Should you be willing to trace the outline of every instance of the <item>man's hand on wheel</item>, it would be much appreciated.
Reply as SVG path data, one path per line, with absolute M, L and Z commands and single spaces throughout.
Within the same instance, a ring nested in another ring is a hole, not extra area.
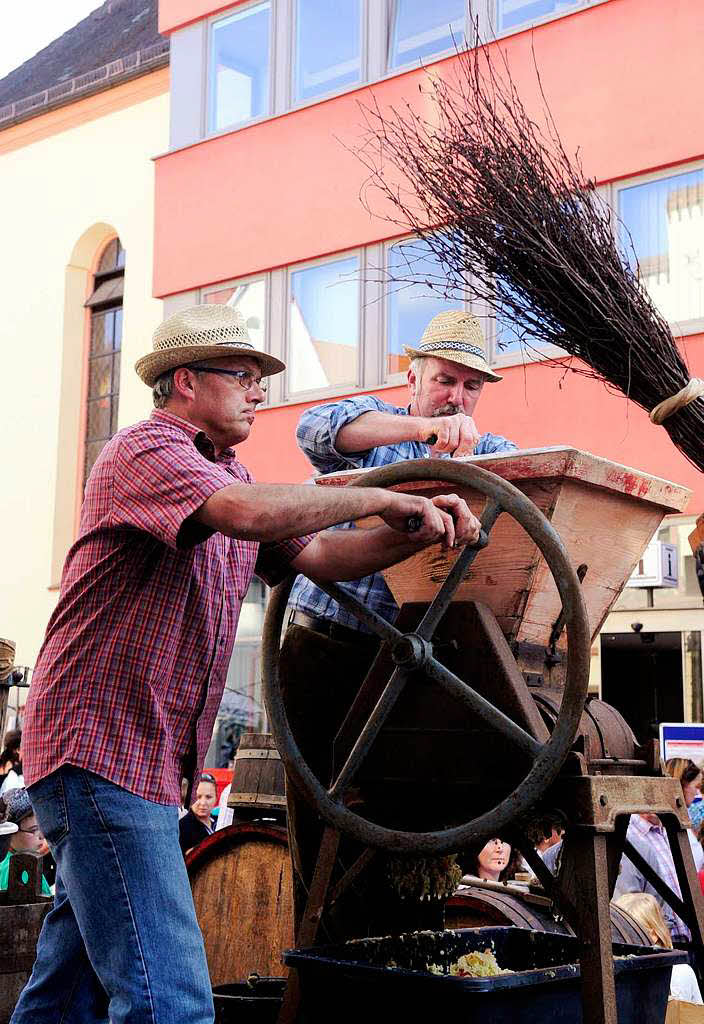
M 447 548 L 474 542 L 479 538 L 480 524 L 463 499 L 454 494 L 440 495 L 431 500 L 418 496 L 388 491 L 390 507 L 381 514 L 384 522 L 394 530 L 405 533 L 420 547 L 440 542 Z
M 457 547 L 476 543 L 479 539 L 481 524 L 479 520 L 471 511 L 467 503 L 456 494 L 451 493 L 444 495 L 440 495 L 431 499 L 434 505 L 450 515 L 454 523 L 454 546 Z

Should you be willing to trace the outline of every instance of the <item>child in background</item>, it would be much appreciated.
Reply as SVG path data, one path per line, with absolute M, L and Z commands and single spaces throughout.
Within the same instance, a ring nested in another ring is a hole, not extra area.
M 41 832 L 30 803 L 26 788 L 14 788 L 3 797 L 7 812 L 6 820 L 17 825 L 18 830 L 11 835 L 7 854 L 0 862 L 0 890 L 6 890 L 8 886 L 10 859 L 16 853 L 31 853 L 37 856 L 41 856 L 48 851 L 48 846 Z M 51 891 L 43 874 L 42 877 L 42 894 L 50 895 Z

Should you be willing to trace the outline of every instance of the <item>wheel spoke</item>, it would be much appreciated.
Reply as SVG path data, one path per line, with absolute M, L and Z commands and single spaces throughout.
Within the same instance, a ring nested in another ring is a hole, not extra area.
M 488 536 L 496 520 L 503 510 L 497 502 L 487 501 L 481 519 L 482 534 L 479 543 L 475 545 L 467 545 L 459 555 L 436 596 L 427 610 L 417 630 L 418 635 L 426 639 L 430 639 L 451 601 L 467 570 L 478 554 L 488 544 Z
M 313 583 L 331 597 L 346 610 L 367 626 L 385 641 L 393 643 L 401 638 L 402 634 L 378 614 L 345 591 L 338 584 L 326 581 L 322 581 L 309 577 Z
M 338 776 L 327 794 L 334 800 L 339 800 L 352 781 L 360 765 L 368 753 L 380 730 L 394 706 L 406 683 L 407 672 L 397 667 L 392 674 L 369 718 L 358 738 Z
M 424 666 L 423 671 L 441 685 L 449 693 L 460 701 L 473 713 L 479 716 L 482 720 L 534 759 L 542 752 L 543 745 L 482 696 L 434 658 L 430 658 Z

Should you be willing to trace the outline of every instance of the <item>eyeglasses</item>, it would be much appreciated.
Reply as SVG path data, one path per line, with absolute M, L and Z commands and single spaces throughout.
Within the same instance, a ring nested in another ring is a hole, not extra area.
M 41 834 L 41 830 L 39 826 L 35 825 L 28 828 L 24 828 L 20 825 L 17 830 L 23 832 L 30 834 L 35 835 Z
M 215 777 L 211 774 L 205 773 L 201 773 L 200 777 L 200 781 L 203 781 L 215 783 L 216 782 Z
M 268 383 L 260 377 L 256 377 L 252 372 L 245 370 L 230 370 L 226 369 L 196 366 L 192 365 L 185 367 L 199 373 L 209 373 L 234 377 L 245 391 L 251 390 L 255 383 L 263 393 L 267 393 Z

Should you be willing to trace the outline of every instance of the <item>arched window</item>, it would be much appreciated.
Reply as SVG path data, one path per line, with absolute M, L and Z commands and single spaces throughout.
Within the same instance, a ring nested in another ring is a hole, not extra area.
M 117 430 L 122 329 L 122 312 L 124 281 L 125 252 L 118 238 L 114 238 L 105 248 L 100 258 L 94 277 L 93 291 L 86 304 L 91 313 L 86 399 L 83 486 L 103 446 Z

